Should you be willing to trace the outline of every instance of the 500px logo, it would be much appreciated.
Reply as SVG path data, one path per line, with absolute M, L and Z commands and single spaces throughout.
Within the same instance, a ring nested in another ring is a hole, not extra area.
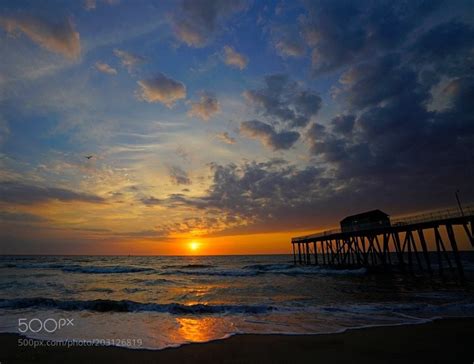
M 49 318 L 42 320 L 38 318 L 34 318 L 29 320 L 25 318 L 18 318 L 18 329 L 20 333 L 32 332 L 35 333 L 41 332 L 42 330 L 48 333 L 52 333 L 64 327 L 70 326 L 74 326 L 74 319 L 62 318 L 57 320 L 53 318 Z

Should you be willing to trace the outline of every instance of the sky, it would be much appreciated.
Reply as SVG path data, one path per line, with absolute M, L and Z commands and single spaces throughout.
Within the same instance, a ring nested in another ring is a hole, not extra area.
M 188 254 L 190 243 L 202 254 L 290 253 L 290 237 L 333 227 L 345 216 L 378 207 L 392 216 L 456 205 L 455 190 L 464 204 L 474 200 L 474 13 L 471 1 L 368 1 L 298 1 L 214 0 L 154 1 L 137 0 L 25 1 L 1 1 L 0 7 L 0 254 Z

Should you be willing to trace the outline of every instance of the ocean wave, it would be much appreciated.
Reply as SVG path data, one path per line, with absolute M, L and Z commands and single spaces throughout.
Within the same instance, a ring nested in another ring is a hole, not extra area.
M 252 265 L 248 265 L 243 267 L 242 269 L 247 269 L 261 271 L 265 271 L 286 270 L 295 268 L 295 265 L 291 264 L 254 264 Z
M 176 282 L 175 281 L 161 278 L 153 279 L 148 279 L 136 278 L 130 280 L 131 283 L 139 285 L 152 286 L 165 285 L 176 284 Z
M 212 276 L 235 277 L 249 277 L 267 274 L 296 276 L 297 275 L 363 275 L 367 273 L 367 268 L 351 269 L 341 269 L 323 268 L 315 266 L 309 267 L 301 267 L 288 264 L 262 264 L 258 265 L 252 265 L 246 266 L 241 269 L 204 269 L 182 270 L 184 269 L 168 270 L 157 274 L 164 275 Z
M 79 273 L 94 274 L 109 274 L 126 273 L 149 272 L 154 271 L 154 269 L 145 267 L 125 266 L 90 266 L 72 265 L 70 266 L 66 266 L 62 268 L 62 271 L 67 272 Z
M 140 288 L 130 288 L 126 287 L 128 288 L 124 288 L 123 287 L 122 292 L 129 294 L 133 294 L 135 293 L 147 291 L 146 289 Z
M 256 276 L 259 272 L 245 271 L 238 269 L 229 269 L 225 270 L 221 269 L 218 270 L 214 269 L 208 269 L 202 270 L 198 269 L 190 270 L 183 270 L 177 269 L 179 270 L 175 270 L 165 271 L 158 274 L 163 275 L 174 275 L 209 276 L 213 276 L 234 277 Z
M 186 264 L 184 265 L 167 265 L 163 266 L 163 269 L 198 269 L 215 268 L 215 266 L 214 265 L 202 264 Z
M 76 264 L 54 263 L 8 263 L 3 266 L 7 268 L 30 269 L 58 269 L 64 272 L 96 274 L 104 273 L 102 274 L 123 273 L 131 273 L 153 271 L 154 269 L 146 267 L 126 266 L 111 266 L 113 265 L 105 266 L 92 266 Z
M 297 266 L 293 264 L 255 264 L 245 266 L 241 269 L 247 270 L 251 270 L 262 273 L 285 274 L 289 275 L 310 274 L 335 275 L 359 275 L 367 273 L 367 270 L 364 268 L 348 269 L 326 268 L 321 267 L 317 266 Z
M 354 317 L 361 315 L 365 315 L 368 317 L 375 315 L 397 314 L 398 315 L 411 315 L 413 319 L 420 315 L 426 315 L 432 317 L 451 315 L 468 316 L 474 316 L 474 303 L 471 301 L 461 301 L 442 304 L 419 303 L 399 303 L 393 302 L 381 303 L 328 306 L 313 307 L 308 310 L 311 312 L 321 314 L 328 314 L 342 316 L 344 315 Z
M 89 292 L 94 292 L 107 293 L 109 294 L 114 292 L 114 290 L 112 289 L 99 287 L 95 287 L 87 290 Z
M 81 311 L 85 310 L 89 311 L 106 312 L 157 312 L 175 314 L 224 314 L 228 313 L 237 314 L 257 314 L 264 313 L 276 310 L 275 307 L 264 305 L 215 305 L 201 304 L 185 305 L 177 303 L 160 304 L 158 303 L 144 303 L 127 300 L 105 300 L 101 299 L 84 301 L 78 300 L 66 301 L 40 297 L 33 298 L 0 299 L 0 308 L 7 309 L 23 309 L 27 308 L 48 309 L 58 309 L 68 311 Z
M 6 263 L 1 267 L 5 268 L 9 268 L 28 269 L 61 269 L 67 265 L 63 263 L 52 263 L 46 262 L 44 263 Z

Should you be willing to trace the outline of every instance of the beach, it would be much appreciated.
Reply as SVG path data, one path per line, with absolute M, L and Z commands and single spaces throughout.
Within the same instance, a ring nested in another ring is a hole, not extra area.
M 21 337 L 15 334 L 0 334 L 1 350 L 0 362 L 5 363 L 123 363 L 127 362 L 142 363 L 313 363 L 334 363 L 339 362 L 362 363 L 472 363 L 474 356 L 474 349 L 472 345 L 472 339 L 474 332 L 474 317 L 461 319 L 443 319 L 423 324 L 353 329 L 337 334 L 305 335 L 238 335 L 225 339 L 204 343 L 184 345 L 180 347 L 161 350 L 142 350 L 113 347 L 43 347 L 39 348 L 27 347 L 18 347 L 18 341 Z

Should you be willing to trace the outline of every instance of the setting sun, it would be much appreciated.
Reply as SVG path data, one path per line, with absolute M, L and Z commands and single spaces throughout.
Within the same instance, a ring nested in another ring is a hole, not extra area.
M 200 246 L 200 243 L 196 241 L 193 241 L 189 243 L 189 249 L 194 252 L 198 250 Z

